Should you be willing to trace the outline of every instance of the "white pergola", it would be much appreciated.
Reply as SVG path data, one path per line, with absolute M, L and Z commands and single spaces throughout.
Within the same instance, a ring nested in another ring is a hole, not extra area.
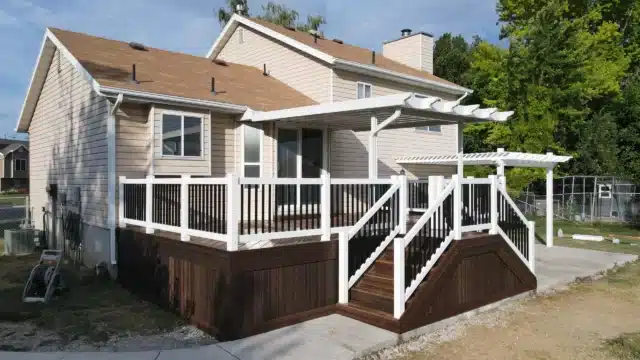
M 536 154 L 516 152 L 507 152 L 500 148 L 496 152 L 484 153 L 468 153 L 460 155 L 434 156 L 412 156 L 396 158 L 396 163 L 403 165 L 410 164 L 437 165 L 449 165 L 458 167 L 458 174 L 463 174 L 463 168 L 464 164 L 471 165 L 495 165 L 497 168 L 497 174 L 499 181 L 501 187 L 506 190 L 506 183 L 504 175 L 504 169 L 506 166 L 513 167 L 521 167 L 546 168 L 546 242 L 548 247 L 553 247 L 553 169 L 557 164 L 566 162 L 572 158 L 571 156 L 562 156 L 551 153 L 543 154 Z

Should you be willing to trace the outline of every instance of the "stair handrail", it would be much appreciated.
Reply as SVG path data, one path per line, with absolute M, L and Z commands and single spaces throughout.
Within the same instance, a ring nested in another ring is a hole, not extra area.
M 452 180 L 437 197 L 433 204 L 429 206 L 428 210 L 427 210 L 404 236 L 404 243 L 405 249 L 422 228 L 438 209 L 447 197 L 454 191 L 455 187 L 455 180 Z
M 535 274 L 535 221 L 530 221 L 524 216 L 515 203 L 504 189 L 500 187 L 497 187 L 497 193 L 500 192 L 507 203 L 514 211 L 514 212 L 526 226 L 528 230 L 528 245 L 529 259 L 526 259 L 524 256 L 502 228 L 498 224 L 497 231 L 503 238 L 524 264 Z
M 373 206 L 364 214 L 362 218 L 347 231 L 347 242 L 360 231 L 367 223 L 400 188 L 400 184 L 396 181 L 394 181 L 393 185 L 389 188 L 385 194 L 379 198 Z

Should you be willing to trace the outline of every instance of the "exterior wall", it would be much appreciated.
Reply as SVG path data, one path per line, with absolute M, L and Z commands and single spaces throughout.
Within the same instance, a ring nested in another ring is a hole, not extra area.
M 178 108 L 161 105 L 156 105 L 153 109 L 154 143 L 154 158 L 153 162 L 154 166 L 154 175 L 192 175 L 207 176 L 211 175 L 211 129 L 210 112 L 203 110 Z M 182 112 L 198 115 L 203 117 L 203 152 L 202 157 L 197 159 L 169 157 L 162 155 L 162 115 L 168 111 L 173 113 Z
M 12 162 L 6 161 L 13 164 L 8 164 L 13 167 L 13 178 L 28 178 L 29 174 L 29 162 L 28 160 L 29 156 L 29 152 L 23 148 L 21 148 L 9 154 L 13 160 Z M 15 169 L 15 160 L 22 159 L 27 160 L 25 171 L 19 171 Z M 4 172 L 9 175 L 12 172 Z
M 457 133 L 457 125 L 442 126 L 442 132 L 438 133 L 427 132 L 413 128 L 385 130 L 380 131 L 378 138 L 379 177 L 385 177 L 399 173 L 402 167 L 395 162 L 395 157 L 415 155 L 450 155 L 456 153 Z M 334 131 L 331 137 L 331 174 L 335 177 L 368 177 L 368 132 Z M 333 82 L 333 102 L 355 99 L 357 83 L 359 81 L 372 84 L 372 97 L 388 95 L 403 92 L 415 92 L 433 96 L 438 96 L 448 100 L 454 100 L 449 94 L 437 93 L 427 89 L 422 89 L 375 78 L 343 71 L 335 70 Z M 426 177 L 430 175 L 450 175 L 456 172 L 454 167 L 444 167 L 419 165 L 405 168 L 409 177 Z
M 237 173 L 236 168 L 236 140 L 235 135 L 239 128 L 234 117 L 226 114 L 212 113 L 210 114 L 211 120 L 211 176 L 216 177 L 224 177 L 228 173 Z
M 11 153 L 6 155 L 5 156 L 3 160 L 3 177 L 5 177 L 5 173 L 7 178 L 11 178 L 12 176 L 12 163 L 13 165 L 12 159 L 13 157 Z
M 433 38 L 422 34 L 417 34 L 383 44 L 383 55 L 388 58 L 416 69 L 433 73 L 433 47 L 434 45 Z
M 6 173 L 5 168 L 6 164 L 5 163 L 5 159 L 4 157 L 0 157 L 0 178 L 4 178 L 4 174 Z
M 108 102 L 93 92 L 90 86 L 65 58 L 58 53 L 54 57 L 48 73 L 29 128 L 30 146 L 29 156 L 30 172 L 30 192 L 33 217 L 36 227 L 43 229 L 43 206 L 51 213 L 48 223 L 52 234 L 59 234 L 61 227 L 60 216 L 63 210 L 59 204 L 52 204 L 46 190 L 48 184 L 57 184 L 59 194 L 72 194 L 79 189 L 80 196 L 79 208 L 83 224 L 82 235 L 84 246 L 84 260 L 87 265 L 109 260 L 109 232 L 107 228 L 107 122 L 109 107 Z M 58 239 L 57 247 L 62 243 Z
M 232 35 L 218 56 L 222 60 L 251 66 L 262 69 L 265 63 L 270 75 L 316 101 L 320 103 L 329 101 L 331 71 L 327 66 L 287 46 L 245 27 L 240 25 Z M 243 40 L 240 44 L 239 32 L 242 32 Z
M 135 105 L 123 103 L 118 111 L 116 119 L 116 168 L 117 176 L 123 176 L 139 178 L 144 177 L 150 173 L 151 162 L 150 151 L 152 145 L 149 121 L 148 122 L 150 107 L 145 105 Z

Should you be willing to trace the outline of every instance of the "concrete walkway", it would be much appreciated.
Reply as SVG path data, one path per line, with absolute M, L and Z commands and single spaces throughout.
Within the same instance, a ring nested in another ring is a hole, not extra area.
M 22 353 L 0 352 L 0 360 L 79 360 L 83 359 L 100 360 L 246 360 L 283 359 L 350 359 L 394 345 L 410 338 L 448 325 L 460 318 L 469 316 L 500 305 L 494 304 L 413 331 L 409 334 L 398 335 L 339 315 L 332 315 L 239 340 L 201 347 L 174 350 L 120 353 Z M 536 246 L 536 269 L 538 280 L 538 293 L 565 286 L 579 277 L 591 276 L 611 268 L 637 259 L 636 255 L 617 254 L 597 251 L 559 247 L 547 248 L 541 244 Z

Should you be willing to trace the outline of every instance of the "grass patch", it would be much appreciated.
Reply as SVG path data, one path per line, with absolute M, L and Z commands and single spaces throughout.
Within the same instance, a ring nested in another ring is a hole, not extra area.
M 97 279 L 88 268 L 75 268 L 70 265 L 63 266 L 61 273 L 70 290 L 53 300 L 48 304 L 26 304 L 21 301 L 23 287 L 33 266 L 40 256 L 30 255 L 28 256 L 0 256 L 0 321 L 11 322 L 28 321 L 42 328 L 55 331 L 66 341 L 71 341 L 80 337 L 96 342 L 106 341 L 110 336 L 130 334 L 147 335 L 174 329 L 184 324 L 183 320 L 171 313 L 167 312 L 152 304 L 139 299 L 113 282 Z
M 635 360 L 640 359 L 640 332 L 636 333 L 627 333 L 606 341 L 605 343 L 605 347 L 610 353 L 613 356 L 617 359 L 624 360 Z
M 26 201 L 26 197 L 25 195 L 17 194 L 0 194 L 0 206 L 21 206 L 25 205 Z

